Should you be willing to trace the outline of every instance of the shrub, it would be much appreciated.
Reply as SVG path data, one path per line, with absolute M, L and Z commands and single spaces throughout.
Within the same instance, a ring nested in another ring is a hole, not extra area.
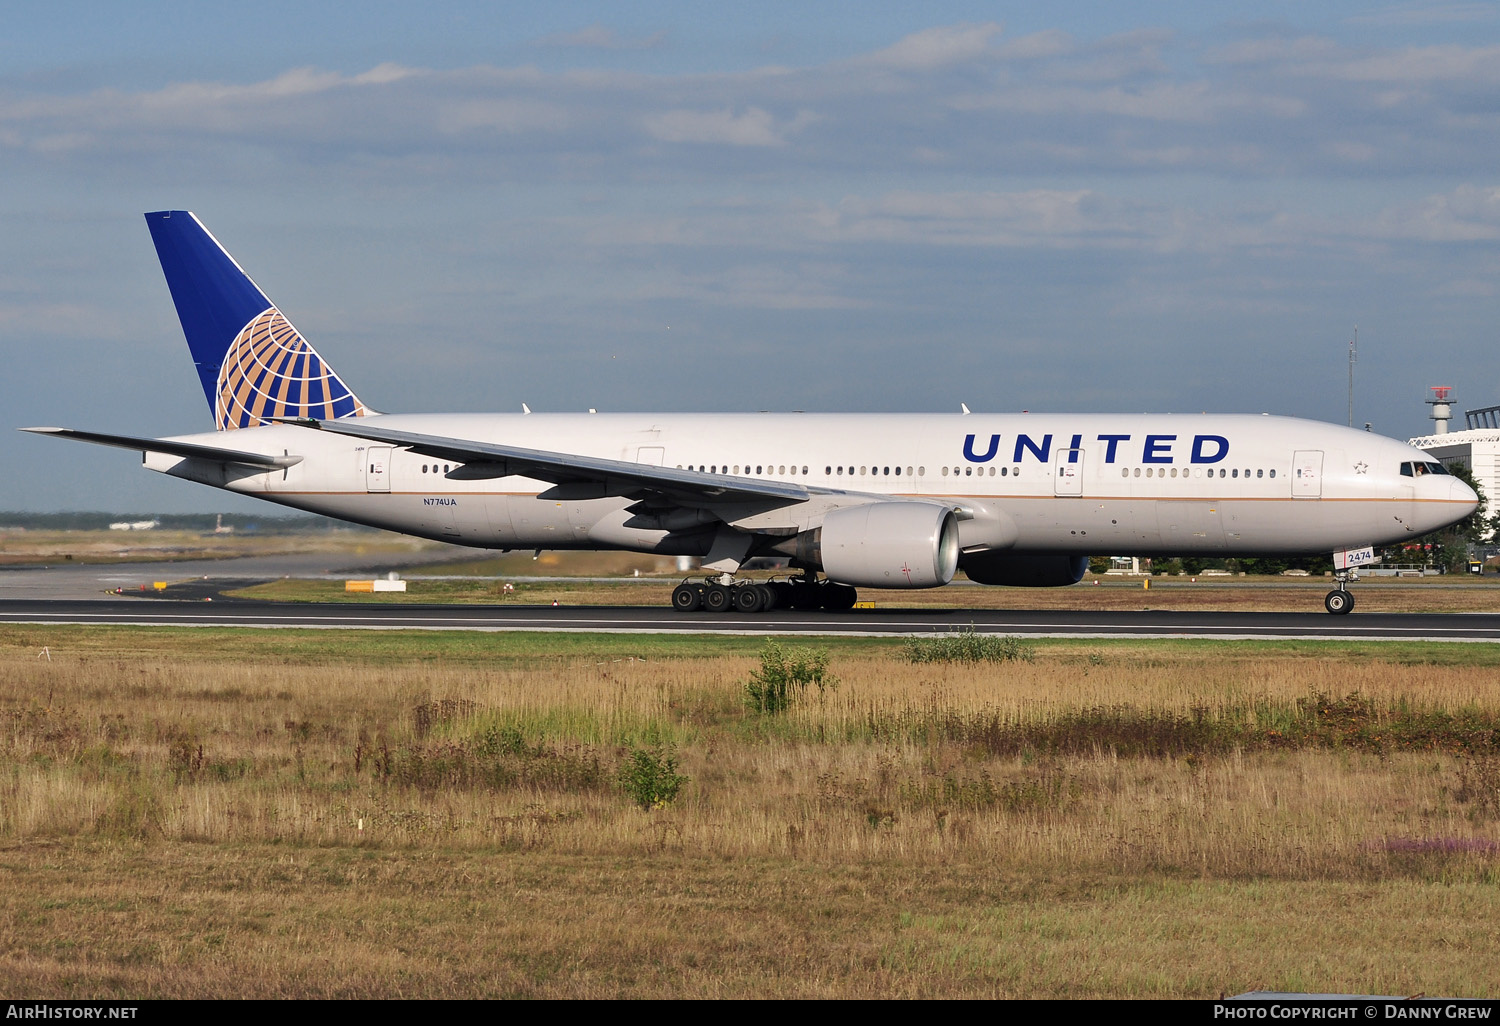
M 950 633 L 928 637 L 911 637 L 906 640 L 906 656 L 912 663 L 959 662 L 973 663 L 984 662 L 1029 661 L 1035 657 L 1035 647 L 1015 636 L 980 635 L 972 624 Z
M 1458 785 L 1453 791 L 1453 796 L 1458 802 L 1472 806 L 1475 815 L 1500 816 L 1500 749 L 1489 746 L 1460 754 L 1457 767 Z
M 619 784 L 628 796 L 643 809 L 659 809 L 671 804 L 689 778 L 676 772 L 677 764 L 674 748 L 669 744 L 662 744 L 651 748 L 632 749 L 619 772 Z
M 752 673 L 745 689 L 750 705 L 759 712 L 766 714 L 776 714 L 785 711 L 809 685 L 815 685 L 820 692 L 838 687 L 838 678 L 828 673 L 828 654 L 822 650 L 787 652 L 772 640 L 761 651 L 761 670 Z

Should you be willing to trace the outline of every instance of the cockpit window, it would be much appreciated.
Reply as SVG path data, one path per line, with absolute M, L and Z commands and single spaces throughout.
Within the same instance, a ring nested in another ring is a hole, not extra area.
M 1438 475 L 1448 475 L 1449 473 L 1441 463 L 1420 461 L 1418 462 L 1403 462 L 1400 466 L 1400 475 L 1409 477 L 1422 476 L 1429 474 Z

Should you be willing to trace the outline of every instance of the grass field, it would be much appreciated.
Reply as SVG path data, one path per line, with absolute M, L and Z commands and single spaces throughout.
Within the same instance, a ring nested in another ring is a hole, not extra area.
M 754 709 L 744 685 L 788 667 L 758 638 L 0 627 L 0 989 L 46 996 L 1214 996 L 1257 988 L 1496 997 L 1500 897 L 1500 646 L 1377 643 L 1047 642 L 1002 646 L 1003 661 L 925 661 L 902 640 L 843 638 L 787 643 L 792 662 L 822 648 L 832 680 L 796 691 L 782 713 Z
M 454 547 L 382 531 L 339 529 L 264 534 L 248 533 L 219 534 L 179 530 L 124 531 L 34 530 L 0 530 L 0 566 L 26 566 L 68 564 L 88 564 L 199 559 L 225 559 L 243 556 L 317 552 L 346 556 L 377 556 L 381 554 L 431 551 L 435 559 L 455 551 Z

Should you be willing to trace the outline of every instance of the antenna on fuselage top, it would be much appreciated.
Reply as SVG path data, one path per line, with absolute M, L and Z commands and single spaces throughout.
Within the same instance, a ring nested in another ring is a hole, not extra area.
M 971 412 L 966 403 L 960 402 L 961 411 L 962 415 L 969 416 Z

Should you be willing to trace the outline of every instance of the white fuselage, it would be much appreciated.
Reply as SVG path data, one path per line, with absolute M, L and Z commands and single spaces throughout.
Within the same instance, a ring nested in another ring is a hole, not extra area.
M 1403 476 L 1400 465 L 1431 459 L 1402 442 L 1336 425 L 1279 417 L 1231 415 L 474 414 L 386 415 L 367 420 L 384 428 L 743 477 L 791 482 L 833 497 L 757 515 L 734 526 L 783 534 L 809 529 L 828 508 L 889 496 L 949 499 L 972 514 L 962 525 L 964 548 L 1063 553 L 1273 554 L 1314 552 L 1401 541 L 1451 523 L 1473 509 L 1473 493 L 1455 478 L 1435 474 Z M 472 481 L 450 476 L 455 466 L 408 450 L 280 423 L 178 439 L 304 459 L 291 468 L 269 470 L 147 453 L 151 469 L 330 516 L 423 537 L 482 547 L 595 548 L 701 555 L 681 532 L 624 526 L 631 500 L 617 497 L 574 501 L 538 498 L 551 485 L 519 477 Z

